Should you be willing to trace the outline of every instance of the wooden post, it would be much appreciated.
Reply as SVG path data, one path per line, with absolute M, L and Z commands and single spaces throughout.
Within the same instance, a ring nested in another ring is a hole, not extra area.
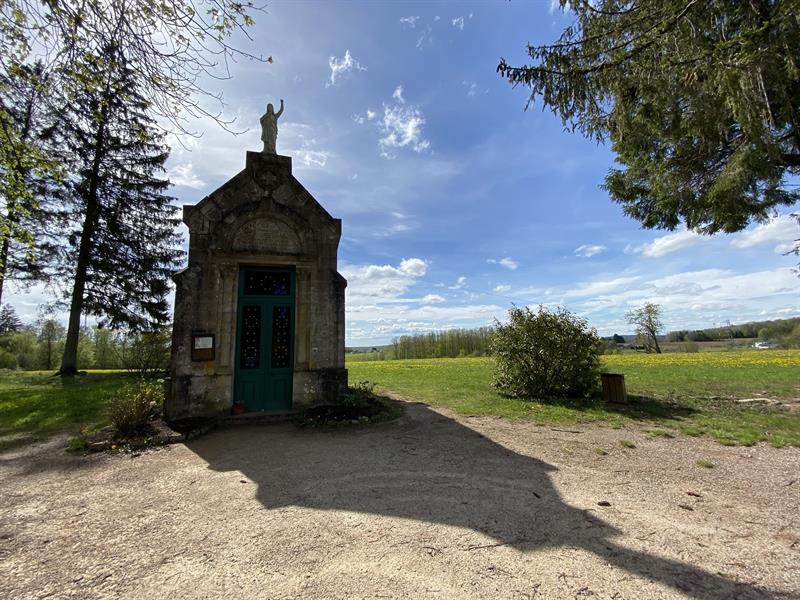
M 602 395 L 604 403 L 627 403 L 627 396 L 623 374 L 607 373 L 601 373 L 602 391 Z

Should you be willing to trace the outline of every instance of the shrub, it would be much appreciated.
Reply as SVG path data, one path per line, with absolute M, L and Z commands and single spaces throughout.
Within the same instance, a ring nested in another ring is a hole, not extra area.
M 687 353 L 695 353 L 699 352 L 700 348 L 698 343 L 694 341 L 688 341 L 680 344 L 679 347 L 679 351 Z
M 18 365 L 17 362 L 17 358 L 14 354 L 3 348 L 0 348 L 0 369 L 16 369 Z
M 159 381 L 141 381 L 136 384 L 126 388 L 122 394 L 111 401 L 109 408 L 109 417 L 118 435 L 129 436 L 146 433 L 150 428 L 150 420 L 157 415 L 162 405 L 164 396 L 163 383 Z
M 597 391 L 599 376 L 599 357 L 600 340 L 596 331 L 588 326 L 587 321 L 562 308 L 552 312 L 541 306 L 536 313 L 527 308 L 512 307 L 509 311 L 509 320 L 507 324 L 497 323 L 491 349 L 497 360 L 492 385 L 502 394 L 513 397 L 545 399 L 549 398 L 586 397 Z
M 145 332 L 131 333 L 120 346 L 120 361 L 125 369 L 141 377 L 149 378 L 163 376 L 168 368 L 170 359 L 171 333 L 166 329 Z

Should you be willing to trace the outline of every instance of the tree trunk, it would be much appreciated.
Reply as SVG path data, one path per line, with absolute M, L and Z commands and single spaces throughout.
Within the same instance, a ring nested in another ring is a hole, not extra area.
M 653 332 L 652 337 L 653 341 L 655 350 L 655 353 L 659 353 L 658 354 L 662 353 L 657 338 L 657 334 Z
M 77 361 L 80 325 L 86 280 L 93 234 L 95 229 L 98 210 L 97 196 L 100 164 L 104 149 L 105 139 L 105 125 L 107 114 L 107 103 L 104 103 L 99 122 L 99 127 L 96 139 L 85 214 L 81 235 L 79 250 L 71 299 L 68 328 L 61 365 L 59 372 L 60 376 L 74 376 L 78 372 Z
M 2 299 L 5 277 L 10 246 L 10 237 L 6 236 L 3 240 L 2 246 L 0 249 L 0 306 L 2 303 Z

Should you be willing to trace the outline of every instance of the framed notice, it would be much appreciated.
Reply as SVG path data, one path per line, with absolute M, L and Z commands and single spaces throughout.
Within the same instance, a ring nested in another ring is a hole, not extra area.
M 202 333 L 204 334 L 192 334 L 191 347 L 191 361 L 209 361 L 214 360 L 215 352 L 215 338 L 214 334 Z

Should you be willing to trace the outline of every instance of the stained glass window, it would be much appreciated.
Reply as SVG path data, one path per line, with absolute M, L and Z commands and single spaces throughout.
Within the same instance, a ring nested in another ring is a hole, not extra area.
M 253 369 L 258 368 L 260 363 L 261 329 L 261 306 L 243 306 L 243 313 L 240 352 L 240 364 L 242 369 Z
M 290 308 L 285 306 L 277 306 L 273 308 L 272 325 L 272 351 L 271 364 L 272 368 L 284 368 L 290 366 Z
M 286 296 L 290 295 L 290 288 L 291 274 L 286 272 L 245 271 L 244 288 L 244 294 L 251 295 Z

